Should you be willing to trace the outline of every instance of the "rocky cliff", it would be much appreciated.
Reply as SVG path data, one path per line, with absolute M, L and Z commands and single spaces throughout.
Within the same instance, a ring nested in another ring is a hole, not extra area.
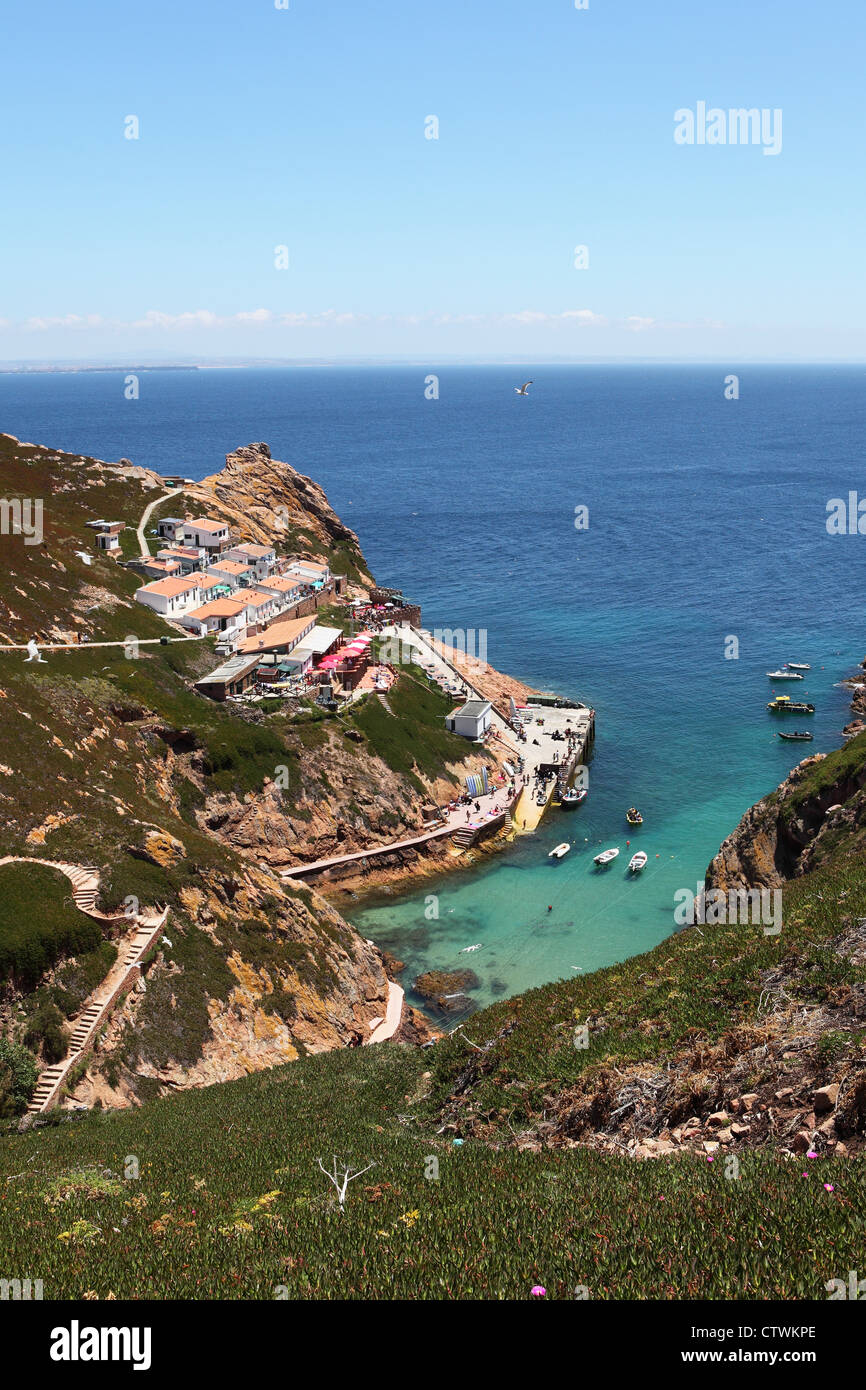
M 724 889 L 756 887 L 776 888 L 820 865 L 845 837 L 852 852 L 860 847 L 866 816 L 866 741 L 861 734 L 835 753 L 809 757 L 794 768 L 779 788 L 749 809 L 708 866 L 706 887 Z
M 362 584 L 372 585 L 372 579 L 367 571 L 357 535 L 337 516 L 320 486 L 287 463 L 273 459 L 268 444 L 257 442 L 241 447 L 226 455 L 225 468 L 185 488 L 184 496 L 190 506 L 199 505 L 205 514 L 213 513 L 229 522 L 234 532 L 247 540 L 260 544 L 287 543 L 300 553 L 339 555 L 349 560 Z
M 95 549 L 86 520 L 108 516 L 126 521 L 129 556 L 138 552 L 133 535 L 145 506 L 166 490 L 157 474 L 124 461 L 117 465 L 20 442 L 0 435 L 0 496 L 44 499 L 44 536 L 32 545 L 21 535 L 6 535 L 0 598 L 0 644 L 25 643 L 31 635 L 74 644 L 34 665 L 23 661 L 24 651 L 0 651 L 0 857 L 7 853 L 92 867 L 100 876 L 99 907 L 116 914 L 129 900 L 143 907 L 169 905 L 169 923 L 141 984 L 117 1009 L 84 1070 L 76 1068 L 65 1103 L 124 1105 L 170 1089 L 204 1085 L 319 1051 L 359 1044 L 385 1015 L 390 988 L 380 954 L 319 896 L 282 883 L 273 867 L 341 847 L 354 835 L 360 845 L 417 825 L 429 791 L 455 785 L 441 747 L 441 712 L 425 706 L 430 742 L 416 741 L 425 774 L 414 772 L 407 731 L 413 710 L 373 711 L 365 730 L 314 717 L 296 726 L 286 709 L 269 716 L 216 705 L 195 692 L 194 682 L 217 662 L 208 642 L 161 646 L 165 623 L 133 599 L 140 577 Z M 283 548 L 328 557 L 361 586 L 368 577 L 355 534 L 336 517 L 321 489 L 287 465 L 272 460 L 267 445 L 253 445 L 228 455 L 226 468 L 165 506 L 189 512 L 218 511 L 244 539 L 283 541 Z M 99 950 L 78 957 L 65 947 L 36 982 L 9 973 L 0 983 L 0 1032 L 31 1049 L 41 1066 L 70 1033 L 111 963 Z M 418 1040 L 428 1035 L 422 1020 L 406 1009 L 400 1036 Z M 37 925 L 44 914 L 36 892 L 20 919 Z M 280 767 L 291 771 L 290 787 L 276 788 Z M 18 932 L 14 914 L 0 929 Z M 412 686 L 413 699 L 436 699 Z

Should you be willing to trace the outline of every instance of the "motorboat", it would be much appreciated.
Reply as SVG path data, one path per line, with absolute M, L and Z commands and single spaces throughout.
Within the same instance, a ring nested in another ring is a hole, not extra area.
M 567 788 L 561 793 L 560 803 L 563 808 L 570 809 L 576 807 L 585 799 L 588 794 L 588 788 Z
M 767 704 L 768 710 L 775 713 L 793 713 L 812 714 L 816 711 L 813 703 L 793 701 L 788 696 L 779 696 Z
M 626 811 L 626 819 L 629 825 L 636 826 L 643 824 L 643 816 L 637 808 L 631 807 Z
M 631 873 L 636 874 L 641 872 L 646 865 L 648 857 L 645 851 L 639 851 L 634 854 L 629 862 L 628 868 Z
M 783 740 L 794 741 L 812 741 L 814 736 L 811 732 L 805 731 L 794 731 L 792 732 L 780 732 L 778 736 Z
M 805 677 L 798 672 L 787 668 L 782 668 L 775 671 L 771 671 L 766 673 L 769 679 L 774 680 L 803 680 Z
M 795 671 L 808 671 L 812 669 L 810 663 L 787 662 L 786 665 L 787 669 Z
M 619 848 L 609 848 L 598 855 L 594 857 L 595 864 L 599 866 L 605 866 L 610 863 L 618 856 L 620 852 Z
M 556 846 L 553 850 L 549 852 L 548 857 L 550 859 L 558 860 L 564 858 L 570 850 L 571 846 L 569 843 L 563 842 Z

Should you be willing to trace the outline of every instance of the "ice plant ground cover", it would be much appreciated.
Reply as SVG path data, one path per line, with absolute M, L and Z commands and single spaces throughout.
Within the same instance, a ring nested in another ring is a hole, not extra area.
M 0 1135 L 0 1246 L 6 1266 L 44 1280 L 45 1297 L 316 1298 L 527 1298 L 536 1284 L 551 1298 L 824 1298 L 826 1283 L 856 1265 L 862 1249 L 866 1186 L 861 1158 L 794 1157 L 755 1147 L 740 1151 L 736 1176 L 723 1153 L 642 1162 L 581 1147 L 518 1152 L 512 1139 L 581 1076 L 643 1055 L 660 1067 L 698 1045 L 706 1049 L 761 1018 L 764 973 L 773 962 L 789 967 L 788 991 L 804 1001 L 830 999 L 861 982 L 864 970 L 826 951 L 841 922 L 866 913 L 866 876 L 858 857 L 839 851 L 829 863 L 790 887 L 789 924 L 779 939 L 729 926 L 685 932 L 645 956 L 582 979 L 553 984 L 475 1015 L 460 1035 L 425 1050 L 390 1046 L 325 1054 L 246 1079 L 150 1103 L 140 1109 L 70 1118 L 29 1133 Z M 334 1155 L 354 1172 L 376 1165 L 349 1184 L 343 1211 L 319 1164 L 330 1170 Z M 462 1089 L 473 1096 L 461 1145 L 441 1129 Z M 573 1018 L 604 1014 L 587 1050 L 571 1045 Z M 863 1052 L 863 1030 L 835 1040 L 854 1062 Z

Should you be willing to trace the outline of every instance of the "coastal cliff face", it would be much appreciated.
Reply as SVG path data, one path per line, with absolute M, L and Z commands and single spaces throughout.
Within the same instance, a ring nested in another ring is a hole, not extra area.
M 805 759 L 778 788 L 748 811 L 707 868 L 708 889 L 781 889 L 781 932 L 767 935 L 761 923 L 729 914 L 677 933 L 650 952 L 580 979 L 552 985 L 494 1006 L 473 1018 L 471 1052 L 456 1036 L 436 1048 L 430 1090 L 440 1131 L 532 1151 L 579 1146 L 646 1159 L 695 1152 L 713 1160 L 764 1148 L 814 1160 L 866 1153 L 866 761 L 866 732 L 832 753 Z
M 370 586 L 374 583 L 366 568 L 357 535 L 336 515 L 320 486 L 287 463 L 273 459 L 268 445 L 262 441 L 241 447 L 226 455 L 225 467 L 219 472 L 185 488 L 184 496 L 207 514 L 212 512 L 229 523 L 233 531 L 244 539 L 259 544 L 287 543 L 300 554 L 322 554 L 342 562 L 360 584 Z
M 4 537 L 5 571 L 0 586 L 0 643 L 24 643 L 30 638 L 85 643 L 30 665 L 21 650 L 0 655 L 0 859 L 6 854 L 86 866 L 99 874 L 99 908 L 116 913 L 131 900 L 143 910 L 168 905 L 166 933 L 144 965 L 144 980 L 115 1009 L 84 1069 L 71 1077 L 65 1103 L 129 1105 L 163 1092 L 226 1080 L 310 1053 L 359 1044 L 386 1014 L 390 987 L 380 954 L 318 894 L 281 882 L 276 869 L 287 863 L 387 839 L 416 828 L 430 795 L 452 790 L 458 773 L 441 754 L 442 720 L 427 709 L 429 744 L 417 743 L 426 765 L 421 777 L 402 746 L 399 766 L 389 751 L 410 718 L 398 708 L 351 730 L 324 720 L 296 728 L 286 710 L 271 717 L 217 705 L 194 692 L 194 681 L 217 662 L 209 642 L 160 646 L 166 624 L 133 599 L 140 577 L 95 549 L 85 522 L 95 516 L 123 519 L 132 539 L 143 509 L 166 490 L 158 475 L 124 461 L 117 465 L 22 443 L 0 436 L 0 495 L 44 498 L 44 535 L 32 545 L 19 535 Z M 271 456 L 266 445 L 253 445 L 229 455 L 225 469 L 166 504 L 166 510 L 218 511 L 244 540 L 285 539 L 283 547 L 325 558 L 362 588 L 366 570 L 355 535 L 337 519 L 320 488 Z M 77 958 L 64 948 L 41 978 L 24 983 L 13 974 L 0 981 L 0 1034 L 30 1048 L 41 1068 L 69 1035 L 109 967 L 95 952 Z M 423 1041 L 429 1034 L 423 1020 L 407 1007 L 399 1037 Z M 36 888 L 22 919 L 35 926 L 45 914 Z M 123 934 L 107 927 L 104 945 L 125 949 Z M 290 768 L 291 786 L 277 790 L 278 767 Z M 131 657 L 124 644 L 131 633 L 143 643 Z M 437 694 L 410 690 L 429 704 Z
M 852 851 L 861 846 L 861 828 L 866 822 L 866 751 L 859 736 L 835 754 L 811 756 L 795 767 L 779 788 L 747 811 L 731 835 L 726 838 L 707 870 L 706 887 L 725 890 L 754 887 L 777 888 L 817 867 L 836 849 L 844 837 Z

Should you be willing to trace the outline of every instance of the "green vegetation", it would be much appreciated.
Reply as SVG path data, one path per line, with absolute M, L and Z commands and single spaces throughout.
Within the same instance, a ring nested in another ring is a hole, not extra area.
M 523 1298 L 537 1282 L 554 1298 L 573 1298 L 581 1285 L 593 1299 L 821 1298 L 825 1280 L 856 1266 L 861 1250 L 866 1178 L 861 1166 L 834 1161 L 813 1164 L 804 1179 L 801 1165 L 759 1154 L 745 1155 L 739 1181 L 728 1181 L 722 1165 L 687 1155 L 676 1162 L 637 1163 L 580 1149 L 526 1154 L 467 1141 L 460 1148 L 419 1121 L 414 1095 L 429 1054 L 395 1047 L 327 1053 L 266 1074 L 148 1104 L 145 1109 L 101 1114 L 21 1136 L 0 1137 L 0 1169 L 7 1199 L 0 1205 L 0 1243 L 7 1266 L 45 1280 L 45 1297 L 72 1299 L 92 1290 L 100 1297 L 270 1299 L 281 1289 L 295 1299 L 414 1299 Z M 329 1165 L 334 1153 L 357 1170 L 376 1164 L 349 1186 L 343 1215 L 316 1161 Z M 131 1156 L 138 1160 L 139 1179 L 123 1180 Z
M 685 930 L 643 956 L 583 978 L 549 985 L 472 1016 L 469 1043 L 459 1031 L 429 1051 L 394 1046 L 330 1052 L 236 1082 L 149 1102 L 140 1110 L 92 1115 L 29 1134 L 0 1136 L 0 1179 L 13 1174 L 0 1213 L 0 1244 L 6 1260 L 43 1278 L 52 1297 L 71 1298 L 93 1289 L 102 1297 L 272 1298 L 281 1287 L 292 1298 L 521 1298 L 540 1282 L 551 1297 L 570 1298 L 582 1287 L 595 1299 L 822 1298 L 824 1282 L 857 1265 L 866 1188 L 862 1163 L 825 1158 L 793 1163 L 759 1148 L 739 1152 L 739 1179 L 730 1180 L 724 1163 L 690 1153 L 645 1163 L 580 1148 L 517 1151 L 512 1141 L 581 1080 L 640 1059 L 659 1067 L 686 1052 L 739 1044 L 760 1020 L 766 971 L 783 969 L 791 1006 L 833 1002 L 866 978 L 866 970 L 832 949 L 833 939 L 866 912 L 866 871 L 859 856 L 841 854 L 786 889 L 784 928 L 779 938 L 742 925 Z M 127 1040 L 131 1056 L 177 1055 L 181 1034 L 164 1043 L 181 1007 L 169 999 L 183 976 L 168 977 L 155 1017 Z M 239 926 L 243 958 L 269 969 L 278 945 L 260 920 L 248 917 Z M 329 1164 L 334 1153 L 357 1170 L 376 1164 L 349 1187 L 343 1215 L 316 1160 Z M 817 1049 L 818 1060 L 863 1056 L 864 1033 L 833 1027 Z M 296 1001 L 278 988 L 263 1009 L 291 1023 Z M 714 1099 L 711 1091 L 683 1096 L 684 1113 L 695 1113 Z M 575 1020 L 591 1019 L 589 1049 L 573 1047 Z M 111 1171 L 96 1208 L 87 1173 Z M 195 950 L 183 960 L 184 974 L 211 968 Z M 288 951 L 300 971 L 315 968 L 297 943 Z M 138 1158 L 140 1179 L 121 1180 L 128 1154 Z
M 38 1067 L 34 1057 L 28 1049 L 5 1038 L 0 1037 L 0 1118 L 6 1118 L 23 1113 L 35 1088 L 38 1078 Z
M 460 763 L 475 753 L 462 738 L 446 730 L 443 719 L 453 706 L 453 701 L 437 689 L 425 685 L 403 672 L 389 692 L 386 702 L 377 698 L 362 700 L 353 710 L 349 718 L 365 736 L 372 750 L 393 770 L 406 776 L 419 791 L 424 790 L 419 773 L 431 778 L 442 774 L 444 763 Z
M 792 1006 L 834 999 L 836 990 L 866 981 L 866 967 L 841 957 L 829 944 L 840 933 L 843 914 L 846 921 L 866 915 L 866 873 L 860 861 L 840 857 L 786 886 L 784 924 L 780 936 L 765 936 L 761 927 L 730 924 L 687 929 L 650 952 L 583 977 L 548 985 L 520 997 L 493 1005 L 471 1019 L 471 1039 L 482 1046 L 516 1019 L 520 1025 L 496 1042 L 494 1063 L 485 1068 L 473 1096 L 473 1108 L 506 1134 L 542 1112 L 546 1095 L 613 1065 L 669 1057 L 681 1050 L 706 1051 L 728 1035 L 738 1051 L 748 1030 L 761 1021 L 766 971 L 785 970 L 785 992 Z M 435 1049 L 435 1092 L 443 1100 L 466 1063 L 465 1046 L 450 1039 Z M 593 1020 L 588 1048 L 575 1048 L 572 1037 L 576 1021 Z
M 102 929 L 97 922 L 81 913 L 74 902 L 69 881 L 60 872 L 37 865 L 9 864 L 0 868 L 0 980 L 11 980 L 23 989 L 31 989 L 49 968 L 63 957 L 94 950 L 102 939 Z
M 866 761 L 866 731 L 851 739 L 842 747 L 829 753 L 826 757 L 813 764 L 800 775 L 797 784 L 785 803 L 785 818 L 790 819 L 808 799 L 821 797 L 838 785 L 848 784 L 848 796 L 864 781 L 864 765 Z

